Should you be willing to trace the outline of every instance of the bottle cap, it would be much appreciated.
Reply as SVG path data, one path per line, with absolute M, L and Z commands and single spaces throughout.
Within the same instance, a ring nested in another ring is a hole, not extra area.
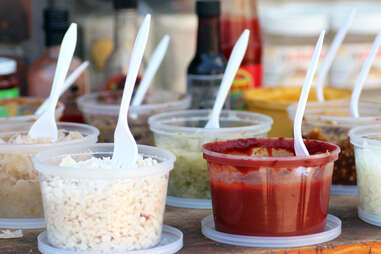
M 0 57 L 0 75 L 8 75 L 16 72 L 17 68 L 16 65 L 17 67 L 16 61 L 14 59 L 8 58 Z
M 59 45 L 61 42 L 65 33 L 69 26 L 69 15 L 68 10 L 62 9 L 54 9 L 50 8 L 44 10 L 44 22 L 45 38 L 45 42 L 46 46 Z
M 114 9 L 136 9 L 137 7 L 137 0 L 113 0 L 113 3 Z
M 219 0 L 198 0 L 196 3 L 196 12 L 199 17 L 206 17 L 204 18 L 213 17 L 219 17 L 221 13 L 221 9 L 220 2 Z

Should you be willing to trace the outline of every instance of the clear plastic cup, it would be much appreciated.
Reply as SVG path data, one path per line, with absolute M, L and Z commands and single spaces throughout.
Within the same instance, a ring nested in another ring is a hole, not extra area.
M 356 171 L 353 145 L 350 143 L 348 133 L 350 129 L 357 126 L 381 123 L 381 104 L 369 102 L 359 102 L 359 111 L 360 117 L 356 118 L 352 117 L 349 108 L 350 101 L 338 100 L 339 101 L 313 102 L 307 104 L 303 122 L 302 131 L 305 138 L 322 140 L 337 144 L 342 149 L 338 159 L 335 164 L 333 175 L 333 187 L 340 191 L 340 194 L 356 194 L 355 185 L 356 187 Z M 292 104 L 288 109 L 290 119 L 294 119 L 296 104 Z
M 129 112 L 129 119 L 128 119 L 131 130 L 137 143 L 141 144 L 150 145 L 154 145 L 153 135 L 148 126 L 148 118 L 153 115 L 158 113 L 172 111 L 181 110 L 189 108 L 191 102 L 190 97 L 174 91 L 156 90 L 152 90 L 147 92 L 142 105 L 138 106 L 131 106 Z M 104 92 L 90 94 L 80 97 L 77 102 L 84 116 L 87 123 L 96 127 L 100 130 L 99 142 L 113 142 L 114 138 L 114 132 L 118 118 L 121 94 L 109 91 L 102 91 Z M 103 97 L 104 103 L 98 100 Z M 110 101 L 106 103 L 107 99 Z
M 349 132 L 350 140 L 354 147 L 356 165 L 358 190 L 359 194 L 358 213 L 359 217 L 370 224 L 381 226 L 381 184 L 380 186 L 381 178 L 381 124 L 373 125 L 362 126 L 354 128 Z
M 211 208 L 210 198 L 211 198 L 207 167 L 206 163 L 202 158 L 201 146 L 206 143 L 218 140 L 224 140 L 237 138 L 258 137 L 265 137 L 270 129 L 273 121 L 270 117 L 262 114 L 239 111 L 222 111 L 220 118 L 220 129 L 204 129 L 212 110 L 188 110 L 186 111 L 172 112 L 159 114 L 151 117 L 149 120 L 150 127 L 154 134 L 156 146 L 173 152 L 176 156 L 176 160 L 174 169 L 171 173 L 169 181 L 167 204 L 175 206 L 194 208 Z
M 203 155 L 207 162 L 212 195 L 213 210 L 215 229 L 220 232 L 237 235 L 266 236 L 292 236 L 312 234 L 324 231 L 328 211 L 331 181 L 334 162 L 337 158 L 340 151 L 338 146 L 321 141 L 305 140 L 306 147 L 312 156 L 306 157 L 298 157 L 294 156 L 293 139 L 279 138 L 253 138 L 249 139 L 241 139 L 210 143 L 203 146 Z
M 37 116 L 33 114 L 44 101 L 44 99 L 31 97 L 21 97 L 17 98 L 4 99 L 0 100 L 0 124 L 4 124 L 11 122 L 34 122 L 37 118 Z M 64 109 L 64 105 L 60 102 L 58 102 L 56 110 L 56 120 L 58 121 L 61 117 L 63 113 Z
M 160 240 L 161 236 L 169 171 L 173 168 L 175 156 L 170 152 L 154 147 L 139 145 L 139 153 L 145 158 L 153 158 L 159 163 L 133 169 L 114 169 L 71 167 L 61 167 L 61 161 L 69 156 L 77 162 L 87 160 L 93 157 L 101 158 L 112 157 L 114 145 L 110 143 L 98 143 L 100 144 L 68 146 L 44 151 L 35 155 L 33 162 L 40 175 L 41 189 L 49 243 L 53 246 L 67 250 L 86 252 L 109 253 L 117 251 L 124 251 L 144 249 L 154 247 Z
M 273 118 L 274 122 L 272 130 L 267 134 L 271 137 L 293 137 L 292 127 L 292 121 L 288 120 L 287 109 L 290 105 L 298 101 L 302 87 L 300 86 L 279 86 L 277 87 L 268 87 L 252 89 L 244 93 L 245 102 L 247 103 L 249 111 L 265 114 Z M 352 91 L 334 88 L 326 86 L 324 89 L 324 97 L 328 100 L 336 100 L 350 97 Z M 312 87 L 308 100 L 311 101 L 316 101 L 317 99 L 315 87 Z
M 84 137 L 61 142 L 41 144 L 16 144 L 0 143 L 0 228 L 39 228 L 44 227 L 43 215 L 43 211 L 38 173 L 35 169 L 32 162 L 32 156 L 39 151 L 68 145 L 79 144 L 91 144 L 96 143 L 99 132 L 96 128 L 85 124 L 69 123 L 58 123 L 58 128 L 78 132 Z M 5 140 L 14 135 L 21 134 L 26 134 L 32 125 L 31 123 L 14 123 L 1 125 L 0 138 Z

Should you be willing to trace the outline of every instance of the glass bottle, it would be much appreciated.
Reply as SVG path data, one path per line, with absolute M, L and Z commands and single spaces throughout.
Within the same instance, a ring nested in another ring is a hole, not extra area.
M 196 3 L 196 10 L 198 18 L 197 46 L 195 55 L 188 67 L 187 76 L 187 92 L 192 95 L 192 100 L 191 109 L 208 109 L 212 108 L 226 67 L 226 61 L 221 51 L 220 32 L 220 1 L 215 0 L 207 1 L 198 0 Z
M 257 11 L 257 0 L 222 0 L 222 7 L 221 31 L 222 43 L 222 52 L 227 59 L 230 55 L 235 43 L 245 28 L 250 30 L 250 38 L 247 50 L 244 58 L 233 83 L 231 89 L 231 109 L 245 109 L 246 107 L 243 98 L 243 92 L 248 89 L 262 86 L 262 46 L 261 31 Z
M 138 16 L 137 11 L 137 0 L 114 0 L 113 3 L 115 12 L 114 15 L 114 49 L 106 61 L 106 77 L 104 89 L 113 91 L 123 89 L 127 71 L 128 70 L 130 54 L 136 37 Z M 136 81 L 139 82 L 141 77 L 140 73 Z
M 44 18 L 45 40 L 46 49 L 43 55 L 30 66 L 27 76 L 28 88 L 28 96 L 45 98 L 50 95 L 51 87 L 54 76 L 61 42 L 65 33 L 69 26 L 68 11 L 64 9 L 46 9 L 44 12 Z M 76 103 L 77 98 L 89 92 L 88 72 L 85 70 L 72 86 L 60 97 L 60 101 L 64 102 L 65 108 L 61 121 L 76 122 L 84 122 L 82 114 L 79 110 Z M 76 69 L 82 62 L 80 59 L 74 56 L 70 66 L 68 75 Z

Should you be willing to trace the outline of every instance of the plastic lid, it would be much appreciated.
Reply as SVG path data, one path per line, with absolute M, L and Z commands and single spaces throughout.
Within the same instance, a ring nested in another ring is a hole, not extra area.
M 96 143 L 99 134 L 99 130 L 92 126 L 84 124 L 65 122 L 57 122 L 58 129 L 63 129 L 67 131 L 75 131 L 80 133 L 84 137 L 58 142 L 38 144 L 16 144 L 0 143 L 0 153 L 5 154 L 18 154 L 20 153 L 33 154 L 39 151 L 47 149 L 49 150 L 54 147 L 68 146 L 71 145 L 81 144 L 83 145 Z M 0 137 L 10 137 L 11 135 L 22 134 L 27 134 L 33 123 L 29 122 L 13 122 L 6 124 L 1 124 Z
M 358 187 L 353 185 L 331 185 L 331 192 L 330 190 L 331 195 L 357 195 L 358 193 Z
M 212 209 L 212 201 L 208 199 L 200 199 L 182 198 L 170 196 L 167 196 L 166 200 L 166 204 L 170 206 L 183 208 L 202 209 Z
M 15 60 L 10 58 L 8 58 L 0 57 L 0 75 L 8 75 L 16 72 L 17 68 L 17 64 Z
M 381 227 L 381 217 L 379 216 L 368 213 L 359 207 L 358 208 L 358 214 L 359 218 L 367 223 L 377 226 Z
M 217 242 L 233 245 L 240 246 L 252 247 L 273 248 L 279 248 L 296 247 L 312 245 L 330 241 L 338 237 L 341 233 L 341 226 L 342 224 L 340 219 L 332 215 L 328 214 L 327 219 L 326 227 L 324 232 L 313 234 L 300 236 L 280 237 L 262 237 L 239 235 L 235 235 L 219 232 L 215 230 L 214 222 L 212 215 L 205 217 L 201 222 L 202 230 L 202 234 L 208 238 Z
M 191 100 L 190 96 L 184 95 L 180 93 L 174 91 L 156 90 L 151 90 L 147 92 L 146 98 L 148 97 L 149 104 L 144 104 L 137 106 L 131 106 L 129 109 L 129 114 L 135 114 L 150 115 L 154 112 L 162 112 L 187 109 L 190 106 Z M 118 116 L 120 108 L 120 105 L 114 105 L 104 104 L 98 101 L 98 97 L 103 94 L 106 95 L 110 93 L 109 91 L 103 91 L 103 92 L 87 94 L 78 98 L 77 103 L 79 107 L 82 112 L 90 114 L 109 115 Z
M 40 98 L 28 97 L 19 97 L 17 98 L 12 98 L 2 99 L 0 102 L 0 108 L 2 107 L 7 108 L 7 105 L 15 103 L 19 105 L 19 111 L 24 112 L 28 112 L 37 110 L 38 106 L 40 106 L 44 100 Z M 13 122 L 33 122 L 39 118 L 35 115 L 33 114 L 30 114 L 26 115 L 8 116 L 0 117 L 0 124 L 7 124 Z M 56 113 L 56 117 L 57 121 L 62 115 L 64 110 L 64 105 L 61 101 L 57 105 L 55 113 Z
M 221 14 L 221 5 L 219 0 L 198 0 L 196 3 L 196 12 L 199 17 L 206 17 L 204 18 L 213 17 L 219 17 Z
M 326 15 L 322 14 L 307 14 L 303 13 L 293 14 L 287 14 L 283 12 L 281 13 L 273 13 L 269 15 L 263 17 L 263 22 L 261 23 L 264 31 L 268 33 L 277 35 L 302 37 L 303 36 L 314 36 L 319 34 L 323 30 L 328 29 L 328 19 Z
M 350 111 L 350 101 L 346 100 L 330 100 L 332 101 L 318 102 L 309 102 L 307 103 L 303 120 L 304 121 L 312 123 L 318 126 L 334 126 L 350 128 L 357 126 L 357 125 L 374 124 L 381 122 L 381 103 L 370 102 L 362 101 L 359 102 L 359 111 L 360 117 L 356 118 L 352 117 Z M 290 105 L 287 109 L 290 119 L 294 119 L 297 103 Z
M 138 151 L 144 158 L 148 157 L 157 160 L 157 164 L 135 168 L 129 168 L 113 169 L 111 175 L 109 169 L 95 168 L 85 168 L 65 167 L 59 166 L 59 164 L 63 158 L 69 155 L 73 157 L 76 160 L 83 160 L 93 156 L 99 158 L 112 157 L 114 149 L 114 143 L 99 143 L 87 145 L 88 144 L 68 145 L 41 151 L 33 156 L 33 162 L 36 170 L 41 173 L 52 176 L 56 176 L 78 178 L 97 179 L 134 178 L 158 175 L 167 173 L 173 169 L 173 165 L 176 158 L 172 153 L 166 150 L 155 147 L 143 145 L 138 145 Z
M 113 0 L 113 3 L 114 9 L 136 9 L 137 7 L 137 0 Z
M 110 252 L 106 252 L 109 254 L 170 254 L 178 252 L 183 246 L 183 233 L 179 230 L 173 227 L 168 226 L 163 224 L 162 234 L 161 239 L 158 245 L 149 249 L 130 251 L 124 251 L 118 252 L 119 251 Z M 56 247 L 52 245 L 48 242 L 47 234 L 46 230 L 38 235 L 38 250 L 44 254 L 77 254 L 89 253 L 87 254 L 95 253 L 99 254 L 99 252 L 95 252 L 85 251 L 87 252 L 79 251 L 73 251 L 61 249 Z
M 361 126 L 351 129 L 348 134 L 350 138 L 350 142 L 357 147 L 362 147 L 366 146 L 372 148 L 381 148 L 381 124 L 377 124 L 375 125 L 371 125 Z
M 46 224 L 44 218 L 0 218 L 0 228 L 9 229 L 36 229 L 45 228 Z
M 161 113 L 150 117 L 148 121 L 150 128 L 154 133 L 158 133 L 166 135 L 179 135 L 180 132 L 182 136 L 191 137 L 200 137 L 222 136 L 226 137 L 232 134 L 243 133 L 251 133 L 253 136 L 266 134 L 271 128 L 273 122 L 272 118 L 266 115 L 252 112 L 231 110 L 222 110 L 220 118 L 220 128 L 204 128 L 209 118 L 211 111 L 212 110 L 207 109 L 203 110 L 191 110 Z

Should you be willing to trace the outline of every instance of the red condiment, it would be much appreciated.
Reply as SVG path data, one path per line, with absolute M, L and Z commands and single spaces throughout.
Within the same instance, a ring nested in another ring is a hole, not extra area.
M 250 37 L 249 42 L 245 56 L 237 73 L 231 88 L 231 109 L 245 109 L 246 107 L 243 97 L 243 93 L 245 90 L 257 87 L 261 87 L 262 83 L 262 46 L 261 31 L 257 11 L 257 0 L 226 0 L 222 1 L 223 11 L 221 22 L 221 46 L 224 56 L 228 59 L 237 40 L 245 29 L 250 29 Z
M 340 150 L 337 146 L 317 141 L 304 141 L 311 155 L 307 158 L 295 157 L 293 153 L 293 139 L 245 139 L 211 143 L 203 146 L 204 157 L 208 162 L 209 175 L 211 187 L 215 226 L 217 231 L 233 234 L 260 236 L 294 236 L 322 232 L 326 223 L 333 166 L 333 161 L 337 159 Z M 256 155 L 261 149 L 267 156 L 260 157 L 251 155 L 254 151 Z M 276 156 L 280 151 L 284 152 L 282 156 Z

